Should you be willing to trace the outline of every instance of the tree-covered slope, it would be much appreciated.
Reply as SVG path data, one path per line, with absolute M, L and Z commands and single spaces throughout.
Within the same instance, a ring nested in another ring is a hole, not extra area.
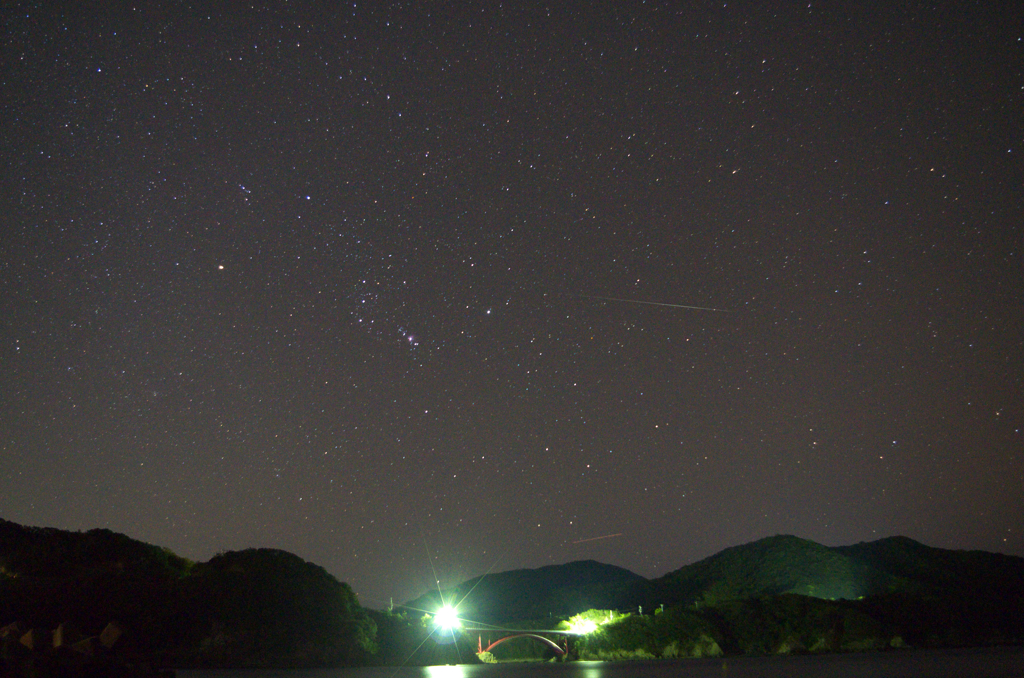
M 24 627 L 51 630 L 64 623 L 92 636 L 113 620 L 126 630 L 117 650 L 134 659 L 173 665 L 248 666 L 313 666 L 336 665 L 361 660 L 374 649 L 375 627 L 349 588 L 321 568 L 287 552 L 271 549 L 251 549 L 221 554 L 204 563 L 193 564 L 164 549 L 105 530 L 79 532 L 27 527 L 0 520 L 0 626 L 19 621 Z
M 465 618 L 491 623 L 572 615 L 591 608 L 625 609 L 717 605 L 724 602 L 793 594 L 828 600 L 878 599 L 882 596 L 901 596 L 915 601 L 899 603 L 905 608 L 917 610 L 917 601 L 927 598 L 934 609 L 940 602 L 944 617 L 956 616 L 954 610 L 977 617 L 984 611 L 996 625 L 1013 626 L 998 620 L 1013 608 L 1024 609 L 1024 559 L 994 553 L 957 551 L 928 547 L 902 536 L 844 547 L 828 547 L 793 536 L 781 535 L 730 548 L 651 580 L 622 569 L 590 561 L 492 574 L 467 581 L 442 593 L 431 592 L 406 604 L 411 609 L 433 612 L 444 603 L 460 603 L 459 612 Z
M 727 600 L 791 593 L 826 599 L 853 599 L 874 592 L 873 587 L 885 586 L 890 578 L 884 573 L 875 571 L 870 563 L 852 558 L 838 550 L 792 536 L 775 536 L 725 550 L 698 562 L 678 569 L 650 582 L 646 592 L 637 591 L 637 596 L 651 604 L 691 604 L 699 602 L 709 604 Z
M 320 567 L 285 551 L 273 549 L 248 549 L 218 555 L 205 563 L 197 564 L 187 578 L 179 584 L 180 599 L 189 609 L 183 617 L 192 631 L 186 647 L 200 647 L 199 657 L 203 663 L 230 666 L 322 666 L 337 665 L 359 659 L 374 647 L 375 627 L 361 608 L 349 586 L 339 581 Z
M 49 528 L 27 527 L 0 518 L 0 572 L 32 576 L 53 576 L 64 577 L 107 569 L 127 570 L 148 576 L 173 578 L 183 576 L 189 570 L 190 562 L 167 549 L 148 544 L 105 529 L 95 529 L 82 533 Z
M 987 591 L 998 591 L 1000 595 L 1020 598 L 1024 593 L 1024 558 L 982 551 L 951 550 L 930 547 L 905 537 L 898 536 L 833 549 L 875 572 L 884 573 L 888 578 L 888 586 L 882 589 L 890 592 L 946 594 L 954 592 L 968 596 L 982 594 Z
M 176 666 L 295 667 L 402 661 L 434 632 L 422 612 L 434 612 L 443 604 L 458 604 L 461 619 L 501 625 L 551 623 L 588 610 L 601 610 L 600 619 L 620 619 L 583 644 L 596 656 L 683 656 L 718 651 L 741 654 L 787 651 L 823 651 L 878 648 L 896 644 L 941 647 L 1024 642 L 1024 559 L 994 553 L 937 549 L 900 536 L 833 549 L 794 536 L 776 536 L 728 549 L 650 581 L 622 568 L 590 561 L 497 573 L 474 578 L 446 591 L 426 594 L 391 613 L 366 614 L 349 588 L 320 567 L 284 551 L 260 548 L 221 554 L 204 563 L 192 563 L 168 551 L 107 530 L 78 532 L 26 527 L 0 519 L 0 627 L 13 621 L 44 630 L 65 622 L 92 636 L 112 620 L 126 628 L 118 650 L 137 660 Z M 421 660 L 451 661 L 450 652 L 439 650 Z
M 1024 638 L 1024 558 L 980 551 L 949 550 L 929 547 L 904 537 L 893 537 L 871 542 L 835 549 L 887 576 L 890 585 L 864 601 L 864 610 L 895 628 L 906 629 L 904 634 L 922 644 L 945 645 L 969 645 L 983 642 L 1020 643 Z

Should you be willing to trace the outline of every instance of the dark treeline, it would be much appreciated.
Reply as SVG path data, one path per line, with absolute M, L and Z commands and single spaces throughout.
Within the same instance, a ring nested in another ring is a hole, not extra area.
M 363 662 L 376 651 L 374 622 L 359 605 L 351 589 L 320 568 L 289 553 L 270 549 L 253 549 L 219 555 L 204 563 L 192 563 L 167 551 L 103 529 L 80 533 L 42 528 L 30 528 L 0 520 L 0 625 L 16 622 L 22 627 L 51 630 L 64 623 L 87 636 L 96 634 L 113 620 L 126 630 L 116 649 L 123 657 L 169 666 L 319 666 Z
M 577 653 L 590 658 L 659 657 L 871 650 L 898 647 L 958 647 L 1024 643 L 1024 558 L 984 552 L 935 549 L 900 536 L 846 547 L 831 548 L 791 536 L 778 536 L 731 548 L 653 580 L 590 561 L 546 568 L 500 573 L 469 581 L 444 592 L 431 592 L 407 604 L 414 609 L 434 609 L 444 601 L 463 600 L 460 615 L 489 624 L 530 618 L 541 624 L 567 620 L 588 608 L 605 609 L 605 620 L 594 632 L 576 640 Z M 497 659 L 550 655 L 542 645 L 517 640 L 494 650 Z M 465 643 L 476 643 L 476 636 L 467 635 Z
M 431 613 L 445 602 L 462 601 L 458 612 L 468 626 L 564 630 L 587 621 L 592 627 L 583 635 L 554 637 L 573 657 L 602 659 L 874 650 L 909 647 L 942 647 L 1024 643 L 1024 559 L 990 553 L 937 550 L 900 537 L 833 549 L 793 537 L 774 537 L 727 550 L 651 581 L 619 568 L 590 561 L 493 574 L 426 595 L 392 611 L 364 611 L 350 588 L 319 567 L 283 550 L 253 549 L 222 554 L 196 564 L 163 549 L 102 529 L 78 532 L 26 527 L 0 520 L 0 628 L 54 630 L 61 624 L 85 637 L 95 636 L 112 622 L 125 631 L 115 650 L 125 661 L 172 667 L 313 667 L 364 664 L 445 664 L 494 660 L 549 659 L 558 656 L 550 647 L 531 639 L 510 640 L 478 658 L 476 650 L 507 633 L 436 629 Z M 5 648 L 19 641 L 9 632 Z

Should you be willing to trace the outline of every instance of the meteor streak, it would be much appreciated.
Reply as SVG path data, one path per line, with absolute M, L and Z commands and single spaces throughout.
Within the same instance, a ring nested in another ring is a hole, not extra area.
M 611 534 L 592 538 L 588 538 L 575 541 L 570 544 L 576 544 L 606 539 L 623 536 L 623 533 L 614 533 L 616 534 Z
M 666 307 L 719 312 L 730 312 L 725 309 L 721 309 L 689 305 L 673 304 L 657 302 L 617 298 L 593 295 L 566 293 L 572 296 L 586 298 L 637 304 L 652 305 Z

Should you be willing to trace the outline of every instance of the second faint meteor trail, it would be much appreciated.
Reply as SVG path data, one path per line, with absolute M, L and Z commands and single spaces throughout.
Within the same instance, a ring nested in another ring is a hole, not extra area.
M 604 296 L 564 293 L 569 295 L 584 298 L 595 299 L 627 303 L 651 305 L 674 308 L 680 308 L 694 310 L 700 310 L 716 312 L 730 312 L 726 309 L 720 309 L 687 305 L 675 304 L 647 301 L 607 297 Z
M 612 534 L 596 537 L 583 539 L 571 542 L 573 544 L 577 544 L 581 543 L 588 542 L 622 536 L 624 533 L 615 533 L 617 534 Z

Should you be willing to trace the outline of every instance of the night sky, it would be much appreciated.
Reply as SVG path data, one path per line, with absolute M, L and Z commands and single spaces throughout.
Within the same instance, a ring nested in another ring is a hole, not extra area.
M 838 546 L 899 534 L 939 547 L 981 549 L 1024 556 L 1024 6 L 1019 3 L 429 2 L 361 2 L 226 4 L 211 14 L 206 3 L 8 3 L 2 10 L 0 103 L 0 517 L 23 524 L 77 530 L 105 527 L 199 560 L 246 546 L 282 548 L 323 566 L 376 608 L 421 594 L 437 580 L 449 585 L 486 572 L 594 559 L 655 577 L 728 547 L 780 533 Z

